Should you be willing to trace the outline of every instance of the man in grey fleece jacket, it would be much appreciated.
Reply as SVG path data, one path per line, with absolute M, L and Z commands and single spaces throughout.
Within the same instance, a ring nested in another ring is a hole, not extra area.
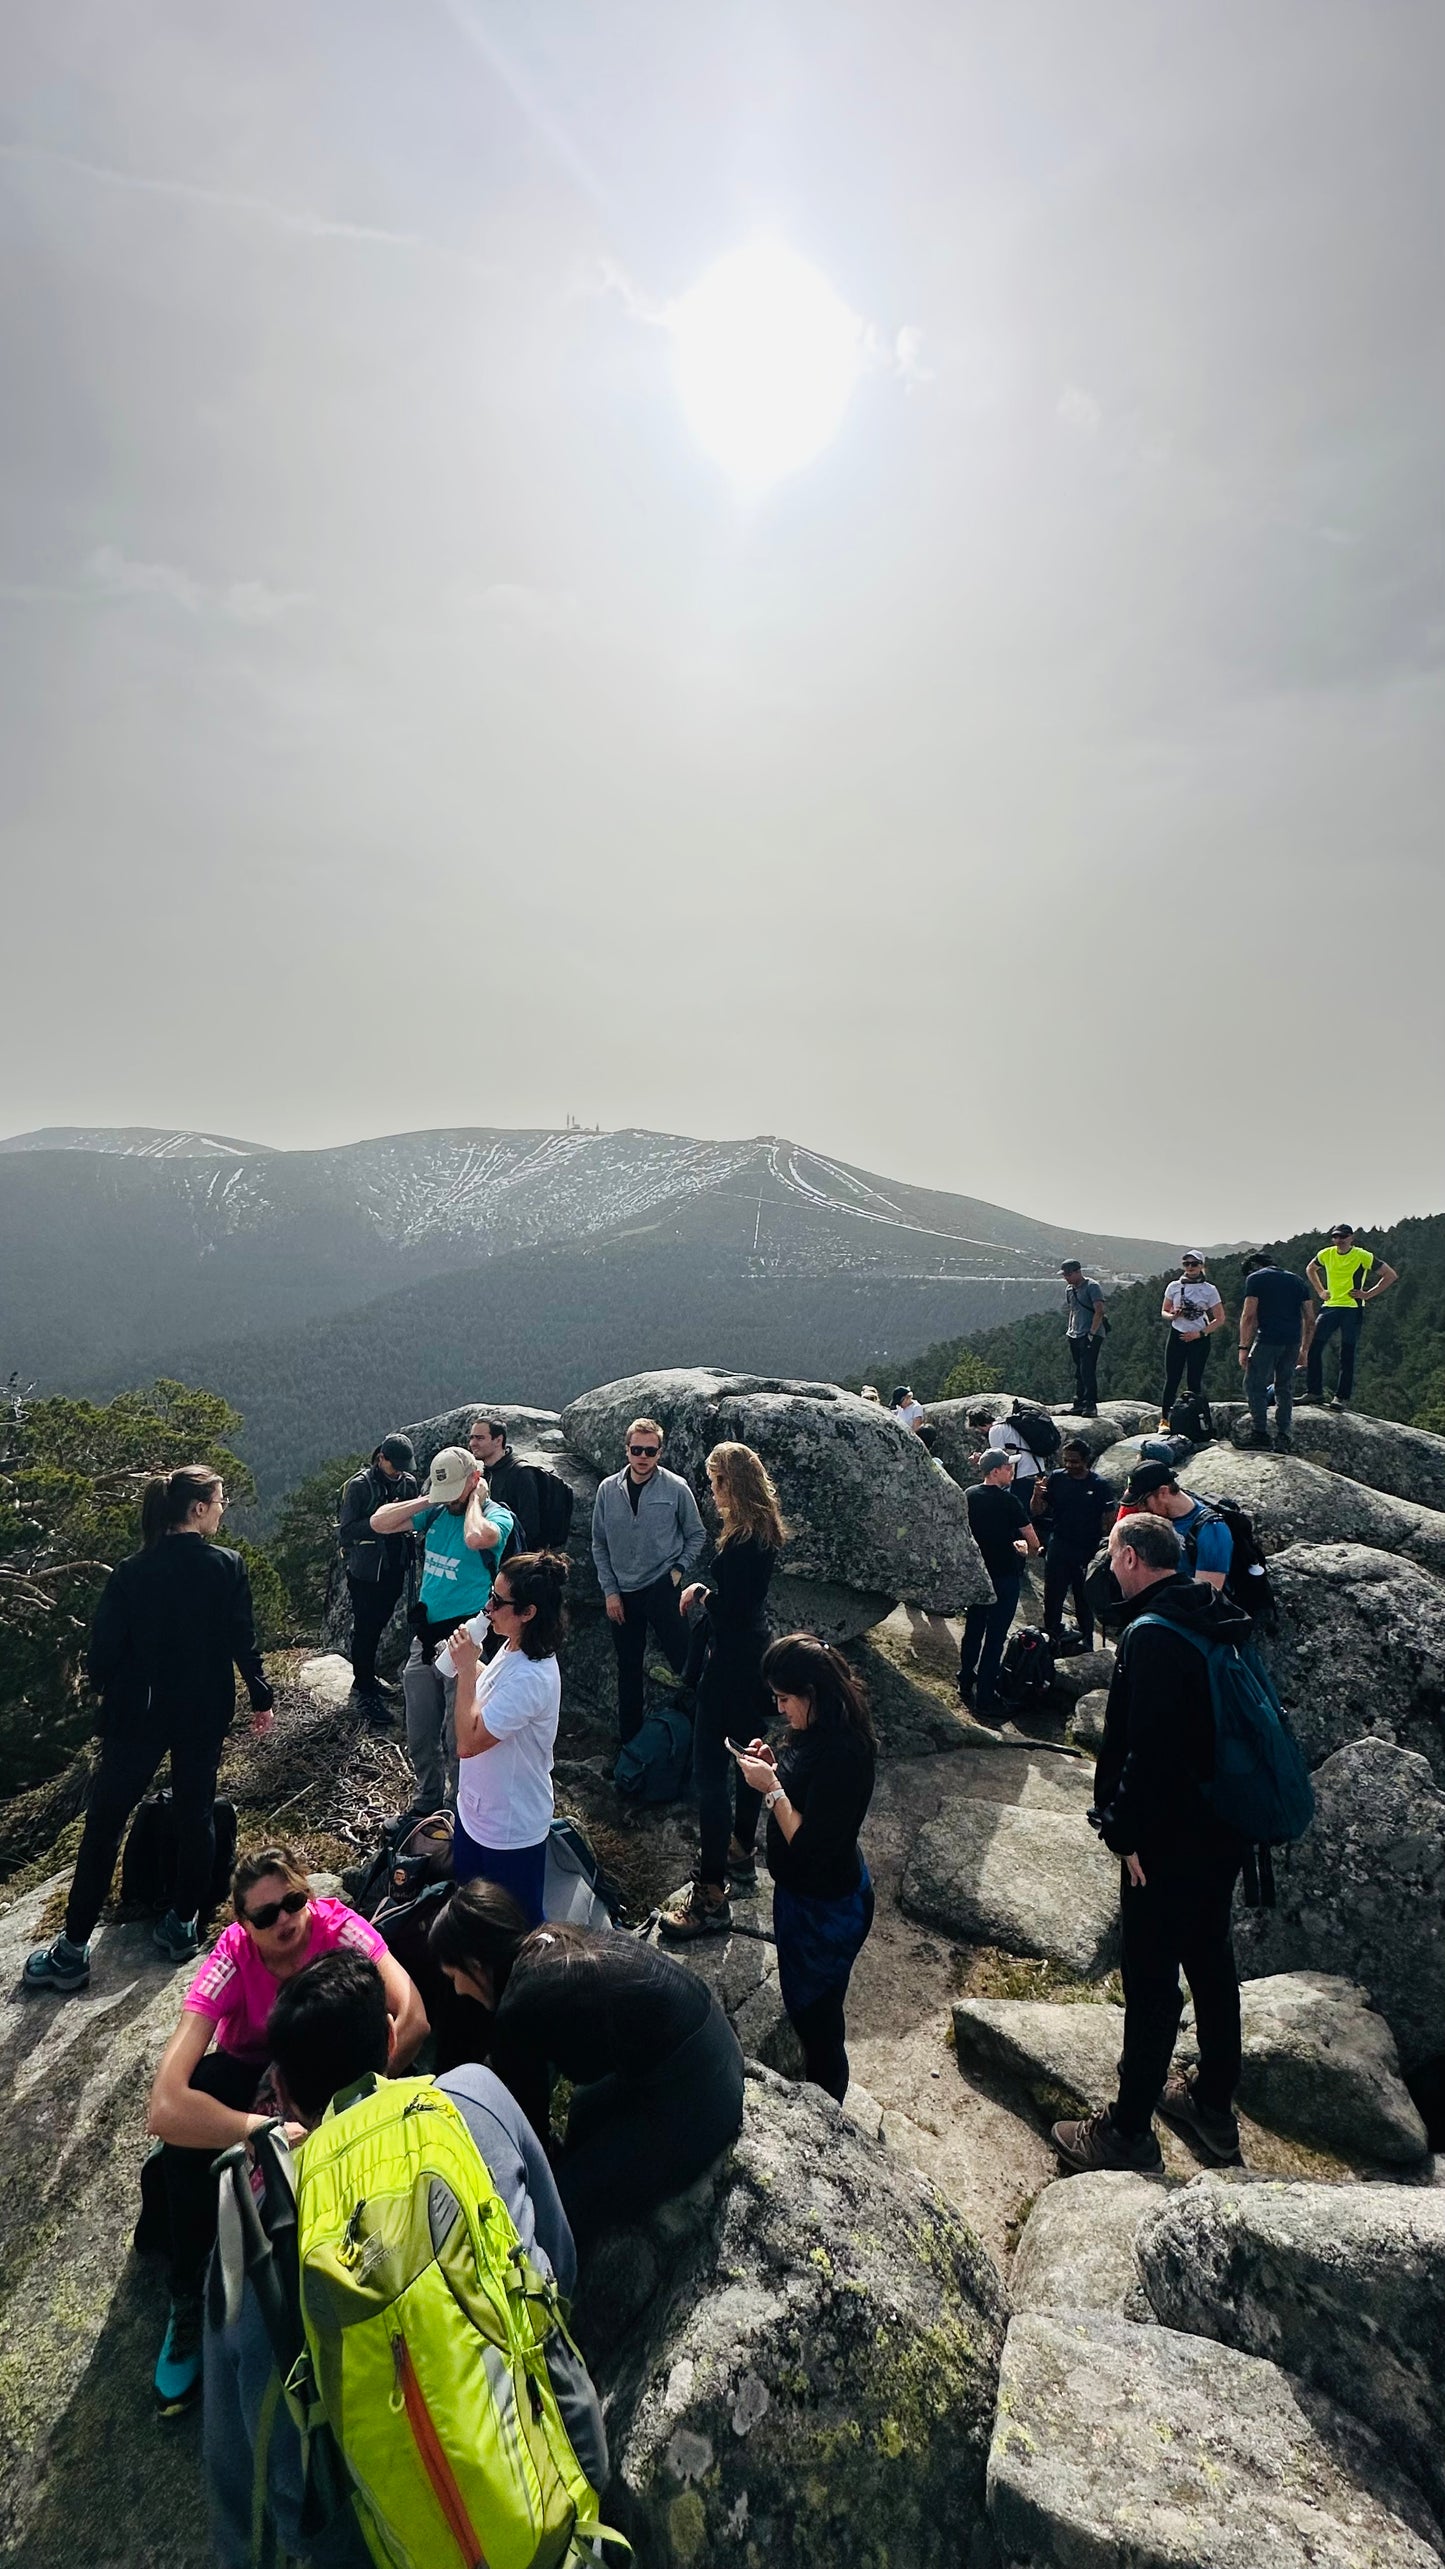
M 685 1479 L 659 1467 L 664 1432 L 654 1420 L 635 1419 L 626 1433 L 627 1462 L 623 1470 L 601 1481 L 594 1506 L 591 1545 L 617 1655 L 620 1741 L 625 1744 L 642 1727 L 644 1694 L 644 1661 L 648 1629 L 653 1631 L 675 1673 L 682 1673 L 689 1641 L 677 1600 L 685 1575 L 705 1547 L 705 1532 L 698 1508 Z

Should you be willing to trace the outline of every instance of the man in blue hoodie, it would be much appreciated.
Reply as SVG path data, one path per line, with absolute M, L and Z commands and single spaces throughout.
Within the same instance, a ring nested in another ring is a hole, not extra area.
M 1151 2124 L 1156 2110 L 1188 2129 L 1217 2161 L 1237 2160 L 1240 2141 L 1232 2104 L 1241 2066 L 1240 2006 L 1231 1927 L 1234 1891 L 1249 1849 L 1238 1833 L 1215 1818 L 1201 1790 L 1214 1774 L 1214 1721 L 1207 1663 L 1187 1634 L 1239 1645 L 1251 1637 L 1250 1618 L 1205 1580 L 1186 1576 L 1179 1533 L 1166 1516 L 1137 1513 L 1120 1518 L 1110 1536 L 1109 1560 L 1125 1605 L 1089 1819 L 1121 1863 L 1121 1929 L 1125 2014 L 1117 2094 L 1103 2113 L 1054 2125 L 1051 2138 L 1068 2169 L 1158 2171 L 1164 2162 Z M 1199 2064 L 1193 2076 L 1169 2074 L 1182 2011 L 1181 1970 L 1193 2000 Z M 1171 1628 L 1130 1629 L 1147 1614 Z

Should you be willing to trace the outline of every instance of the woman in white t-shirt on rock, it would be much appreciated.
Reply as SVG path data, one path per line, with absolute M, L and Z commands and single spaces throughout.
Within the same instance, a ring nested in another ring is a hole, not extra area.
M 552 1763 L 560 1711 L 561 1679 L 557 1653 L 568 1568 L 566 1558 L 552 1551 L 513 1556 L 498 1570 L 483 1616 L 454 1633 L 449 1646 L 457 1677 L 455 1719 L 459 1774 L 453 1841 L 453 1870 L 458 1883 L 484 1877 L 509 1891 L 533 1926 L 542 1922 L 547 1841 L 554 1810 Z M 489 1625 L 505 1645 L 486 1666 L 481 1664 L 478 1627 Z
M 1202 1253 L 1188 1252 L 1182 1254 L 1180 1276 L 1166 1287 L 1160 1315 L 1170 1323 L 1160 1421 L 1161 1431 L 1168 1428 L 1169 1416 L 1183 1379 L 1192 1397 L 1201 1394 L 1212 1337 L 1226 1326 L 1227 1314 L 1219 1290 L 1208 1280 Z

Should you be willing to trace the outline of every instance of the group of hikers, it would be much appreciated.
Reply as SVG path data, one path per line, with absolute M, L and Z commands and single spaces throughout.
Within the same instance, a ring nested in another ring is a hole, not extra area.
M 737 2039 L 706 1983 L 664 1950 L 727 1932 L 765 1854 L 782 1999 L 810 2081 L 840 2101 L 849 2087 L 844 2004 L 875 1896 L 861 1845 L 878 1752 L 866 1692 L 847 1656 L 811 1634 L 772 1635 L 767 1597 L 789 1533 L 769 1470 L 747 1444 L 722 1442 L 706 1458 L 714 1547 L 691 1485 L 665 1464 L 664 1426 L 639 1416 L 594 1501 L 590 1544 L 616 1657 L 619 1766 L 644 1729 L 647 1644 L 657 1645 L 689 1702 L 700 1847 L 694 1881 L 640 1933 L 547 1919 L 570 1490 L 512 1453 L 504 1417 L 482 1411 L 420 1474 L 408 1438 L 389 1434 L 342 1492 L 338 1526 L 351 1603 L 354 1698 L 371 1721 L 394 1719 L 377 1651 L 404 1596 L 410 1632 L 400 1691 L 415 1793 L 390 1836 L 444 1819 L 450 1860 L 409 1967 L 357 1906 L 315 1893 L 300 1855 L 280 1842 L 245 1851 L 230 1882 L 231 1923 L 202 1951 L 214 1864 L 216 1775 L 241 1673 L 258 1734 L 275 1722 L 241 1557 L 216 1542 L 226 1503 L 220 1476 L 198 1464 L 153 1478 L 141 1504 L 142 1549 L 111 1573 L 95 1616 L 89 1667 L 102 1701 L 101 1744 L 62 1932 L 24 1966 L 30 1991 L 79 1994 L 127 1821 L 168 1756 L 175 1835 L 171 1900 L 153 1935 L 167 1961 L 196 1966 L 154 2082 L 141 2240 L 167 2256 L 171 2304 L 154 2385 L 164 2415 L 203 2399 L 217 2559 L 248 2561 L 259 2507 L 282 2550 L 323 2563 L 361 2561 L 391 2502 L 345 2437 L 329 2513 L 301 2390 L 337 2377 L 362 2284 L 395 2315 L 400 2235 L 366 2207 L 380 2151 L 431 2204 L 401 2263 L 477 2253 L 494 2198 L 512 2262 L 494 2287 L 512 2316 L 489 2323 L 459 2287 L 443 2302 L 499 2329 L 579 2539 L 591 2535 L 609 2465 L 595 2393 L 562 2318 L 581 2249 L 691 2184 L 740 2130 L 744 2073 Z M 1091 1821 L 1120 1863 L 1125 2024 L 1117 2097 L 1104 2113 L 1053 2127 L 1065 2168 L 1157 2168 L 1156 2111 L 1183 2124 L 1212 2158 L 1238 2157 L 1239 2002 L 1230 1924 L 1236 1887 L 1271 1832 L 1223 1793 L 1214 1769 L 1223 1667 L 1249 1718 L 1272 1719 L 1250 1634 L 1269 1585 L 1247 1517 L 1191 1496 L 1174 1446 L 1143 1455 L 1116 1504 L 1082 1440 L 1039 1439 L 1034 1413 L 982 1411 L 967 1511 L 992 1592 L 964 1618 L 958 1689 L 971 1714 L 989 1720 L 1027 1556 L 1043 1551 L 1045 1626 L 1055 1649 L 1091 1648 L 1098 1621 L 1116 1642 Z M 1345 1400 L 1362 1305 L 1395 1279 L 1342 1225 L 1303 1280 L 1259 1252 L 1247 1276 L 1239 1345 L 1256 1421 L 1272 1387 L 1281 1442 L 1300 1352 L 1318 1384 L 1320 1341 L 1334 1315 Z M 426 2407 L 425 2355 L 398 2320 L 381 2388 L 348 2394 L 348 2434 L 363 2435 L 372 2396 L 413 2429 L 409 2453 L 452 2531 L 469 2501 Z M 1166 1389 L 1198 1388 L 1224 1304 L 1192 1254 L 1164 1298 L 1172 1338 Z M 1098 1340 L 1104 1297 L 1075 1260 L 1067 1265 L 1070 1344 Z M 1195 2004 L 1198 2069 L 1171 2077 L 1183 1972 Z M 1077 1358 L 1076 1416 L 1096 1408 L 1096 1355 Z M 262 2282 L 289 2255 L 306 2285 L 288 2301 Z M 438 2169 L 466 2220 L 437 2227 Z M 260 2223 L 277 2235 L 265 2261 L 251 2254 Z

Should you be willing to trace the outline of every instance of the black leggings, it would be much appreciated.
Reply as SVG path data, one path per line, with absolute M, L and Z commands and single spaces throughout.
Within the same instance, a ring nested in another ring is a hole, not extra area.
M 845 2004 L 852 1968 L 851 1963 L 845 1975 L 821 1995 L 804 2006 L 788 2008 L 789 2019 L 800 2041 L 804 2056 L 804 2080 L 816 2085 L 841 2103 L 845 2098 L 851 2075 L 845 2040 Z M 870 1888 L 866 1895 L 867 1924 L 858 1950 L 873 1926 L 874 1896 Z
M 86 1820 L 68 1900 L 65 1932 L 72 1944 L 87 1944 L 107 1897 L 123 1832 L 163 1759 L 169 1755 L 177 1854 L 173 1907 L 178 1918 L 194 1918 L 207 1903 L 214 1865 L 214 1799 L 224 1732 L 205 1730 L 132 1735 L 115 1725 L 104 1734 L 99 1763 L 89 1786 Z
M 692 2184 L 737 2136 L 742 2123 L 743 2065 L 737 2038 L 714 2000 L 703 2023 L 646 2079 L 612 2074 L 574 2092 L 563 2152 L 555 2168 L 558 2190 L 580 2253 L 601 2231 L 631 2221 Z
M 1172 1407 L 1183 1378 L 1191 1395 L 1197 1395 L 1201 1392 L 1211 1347 L 1211 1338 L 1202 1335 L 1186 1342 L 1180 1334 L 1171 1328 L 1169 1332 L 1161 1413 L 1166 1416 Z
M 167 2143 L 160 2157 L 169 2235 L 170 2290 L 177 2299 L 199 2293 L 216 2231 L 217 2181 L 211 2172 L 219 2150 L 211 2145 L 197 2150 Z M 243 2061 L 232 2054 L 214 2049 L 208 2052 L 193 2071 L 188 2085 L 241 2112 L 252 2110 L 265 2066 Z

